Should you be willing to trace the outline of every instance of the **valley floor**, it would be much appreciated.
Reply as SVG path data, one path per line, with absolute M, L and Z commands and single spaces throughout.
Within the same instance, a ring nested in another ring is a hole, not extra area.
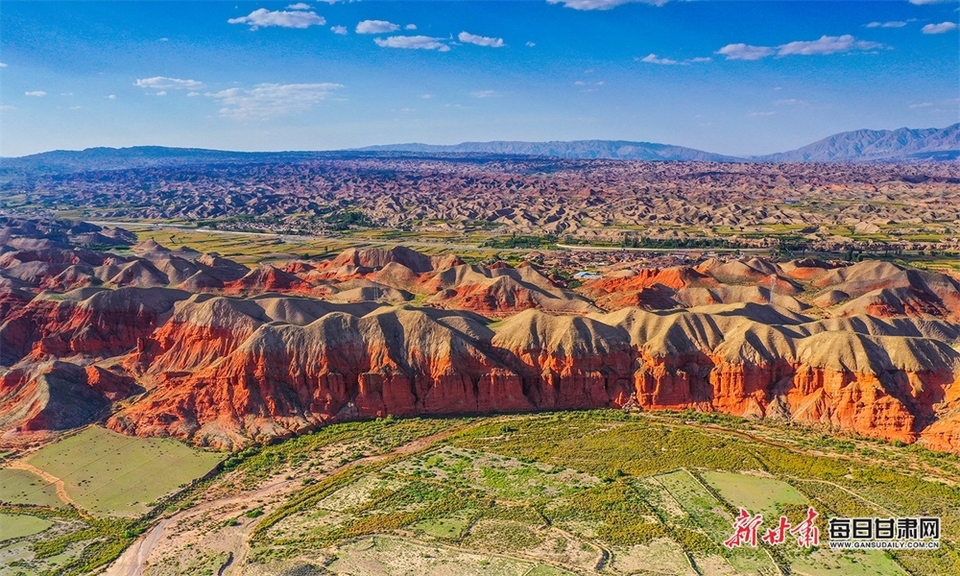
M 111 575 L 220 574 L 505 574 L 526 575 L 599 574 L 948 574 L 960 567 L 956 536 L 960 522 L 960 489 L 948 479 L 958 477 L 960 458 L 856 437 L 836 439 L 812 430 L 708 414 L 603 410 L 474 418 L 392 419 L 338 424 L 279 443 L 232 454 L 200 453 L 223 460 L 222 470 L 167 499 L 156 511 L 139 518 L 123 517 L 124 503 L 114 497 L 112 512 L 77 509 L 57 501 L 57 490 L 24 491 L 17 506 L 4 494 L 0 574 L 96 573 L 96 559 L 109 560 L 106 550 L 123 553 L 102 573 Z M 836 551 L 828 549 L 826 520 L 831 517 L 900 517 L 924 514 L 942 517 L 941 549 L 928 551 Z M 740 506 L 765 518 L 760 535 L 782 515 L 799 525 L 811 505 L 820 515 L 821 546 L 802 549 L 791 537 L 779 545 L 724 547 Z M 113 465 L 90 471 L 90 483 L 106 486 L 117 482 Z M 103 443 L 105 430 L 94 428 L 72 437 L 74 441 Z M 64 486 L 73 501 L 90 501 L 81 484 Z M 66 438 L 26 458 L 42 463 Z M 1 474 L 30 474 L 14 461 L 0 470 Z M 57 539 L 69 541 L 59 553 L 50 555 L 50 544 Z

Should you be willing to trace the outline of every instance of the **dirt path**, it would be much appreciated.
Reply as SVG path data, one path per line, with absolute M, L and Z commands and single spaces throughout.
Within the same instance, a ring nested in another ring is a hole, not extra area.
M 167 526 L 171 521 L 171 519 L 163 519 L 154 529 L 147 533 L 147 535 L 128 548 L 126 552 L 117 560 L 115 564 L 110 566 L 107 571 L 108 574 L 121 574 L 125 576 L 141 576 L 149 553 L 154 547 Z
M 142 536 L 103 572 L 103 576 L 141 576 L 148 560 L 163 542 L 171 537 L 164 538 L 168 529 L 183 526 L 208 514 L 214 515 L 229 509 L 236 509 L 251 502 L 273 500 L 274 507 L 282 502 L 282 497 L 303 488 L 302 478 L 285 479 L 266 484 L 256 489 L 202 503 L 177 513 L 161 521 Z M 224 527 L 221 531 L 222 541 L 231 560 L 220 568 L 223 574 L 239 574 L 247 558 L 249 550 L 247 543 L 249 537 L 258 523 L 258 519 L 248 519 L 241 516 L 239 525 Z M 412 454 L 421 451 L 462 430 L 466 427 L 455 427 L 435 434 L 414 440 L 390 451 L 361 458 L 327 471 L 323 477 L 328 477 L 353 467 L 378 462 L 392 457 Z M 264 512 L 269 513 L 270 505 L 263 505 Z
M 81 515 L 85 517 L 90 517 L 83 509 L 67 492 L 65 488 L 65 484 L 63 480 L 51 474 L 33 466 L 22 460 L 7 463 L 6 467 L 10 469 L 16 469 L 30 472 L 39 477 L 49 484 L 54 485 L 57 497 L 62 501 L 78 510 Z

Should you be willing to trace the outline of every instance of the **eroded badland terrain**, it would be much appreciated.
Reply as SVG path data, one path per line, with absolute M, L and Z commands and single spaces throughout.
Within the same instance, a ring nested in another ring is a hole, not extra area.
M 948 162 L 893 165 L 660 163 L 529 158 L 361 156 L 272 163 L 200 164 L 5 176 L 0 234 L 0 573 L 153 574 L 947 574 L 959 571 L 960 472 L 960 164 Z M 810 505 L 827 516 L 940 516 L 943 522 L 941 549 L 882 552 L 767 545 L 724 548 L 739 507 L 799 523 Z

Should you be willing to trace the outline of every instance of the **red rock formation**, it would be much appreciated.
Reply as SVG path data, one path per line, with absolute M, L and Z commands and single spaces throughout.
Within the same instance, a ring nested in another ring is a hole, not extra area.
M 529 404 L 516 402 L 524 395 L 496 360 L 481 352 L 458 332 L 418 311 L 401 310 L 359 317 L 333 312 L 306 326 L 263 326 L 233 353 L 181 382 L 160 385 L 148 400 L 110 420 L 111 428 L 139 434 L 170 434 L 194 438 L 203 443 L 234 445 L 245 437 L 259 439 L 292 433 L 334 420 L 389 415 L 472 413 L 485 409 L 530 409 Z
M 84 368 L 70 363 L 53 362 L 40 365 L 32 369 L 17 369 L 9 371 L 0 378 L 0 404 L 5 408 L 0 414 L 0 428 L 25 432 L 48 430 L 63 430 L 84 425 L 103 415 L 113 401 L 126 397 L 140 390 L 131 378 L 94 366 Z
M 12 313 L 0 327 L 0 362 L 10 365 L 29 355 L 35 359 L 62 357 L 80 354 L 102 357 L 118 355 L 136 348 L 139 342 L 151 335 L 156 328 L 160 314 L 170 310 L 174 301 L 187 297 L 185 292 L 157 288 L 152 289 L 123 288 L 115 290 L 83 290 L 71 293 L 69 299 L 36 298 L 19 310 Z
M 955 323 L 960 305 L 956 282 L 944 276 L 867 263 L 839 267 L 811 262 L 775 263 L 759 260 L 621 273 L 586 283 L 583 290 L 616 312 L 605 314 L 584 297 L 562 289 L 531 267 L 470 266 L 401 249 L 351 250 L 330 262 L 251 270 L 215 256 L 168 252 L 152 246 L 137 260 L 83 257 L 74 262 L 55 245 L 27 243 L 0 257 L 0 363 L 11 367 L 0 380 L 0 427 L 27 430 L 78 425 L 102 414 L 110 404 L 142 390 L 112 371 L 50 361 L 78 355 L 77 364 L 122 364 L 139 377 L 148 394 L 109 420 L 115 430 L 144 435 L 172 435 L 226 447 L 291 434 L 334 421 L 387 415 L 446 414 L 631 406 L 647 409 L 698 409 L 754 418 L 780 419 L 960 452 L 960 327 Z M 193 289 L 239 291 L 250 296 L 225 297 L 159 288 L 92 288 L 36 296 L 42 287 L 61 289 L 83 282 L 161 282 L 172 278 Z M 389 292 L 397 302 L 418 294 L 431 308 L 386 307 L 379 296 Z M 800 314 L 804 307 L 794 296 L 822 304 L 821 321 Z M 333 294 L 324 300 L 289 295 L 301 291 L 316 294 L 320 286 Z M 726 303 L 680 310 L 679 304 Z M 282 296 L 259 294 L 270 289 L 287 293 Z M 124 361 L 97 362 L 122 354 Z
M 260 265 L 241 278 L 225 283 L 224 290 L 229 293 L 295 292 L 309 292 L 309 286 L 296 276 L 270 265 Z

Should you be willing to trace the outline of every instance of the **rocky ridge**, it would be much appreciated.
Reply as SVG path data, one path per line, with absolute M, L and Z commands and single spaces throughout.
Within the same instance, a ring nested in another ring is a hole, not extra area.
M 126 253 L 90 251 L 23 231 L 8 234 L 0 258 L 0 363 L 0 425 L 5 443 L 38 430 L 63 430 L 107 416 L 110 428 L 130 434 L 180 437 L 200 444 L 232 447 L 294 434 L 335 421 L 393 415 L 482 413 L 579 408 L 693 409 L 796 422 L 960 453 L 960 285 L 952 278 L 880 262 L 845 263 L 804 260 L 777 262 L 763 259 L 713 260 L 678 268 L 619 270 L 587 282 L 576 292 L 555 283 L 534 266 L 475 266 L 451 256 L 429 257 L 405 248 L 350 250 L 330 260 L 292 262 L 251 270 L 218 256 L 143 244 Z

